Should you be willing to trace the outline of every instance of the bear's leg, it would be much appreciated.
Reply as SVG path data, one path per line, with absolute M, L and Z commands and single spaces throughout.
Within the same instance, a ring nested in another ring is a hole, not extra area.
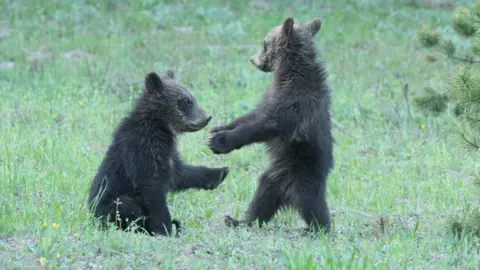
M 147 220 L 148 230 L 152 235 L 156 235 L 171 236 L 172 228 L 172 219 L 168 207 L 166 199 L 166 194 L 154 188 L 150 190 L 148 187 L 144 187 L 142 192 L 143 196 L 142 197 L 144 201 L 142 208 L 147 212 Z
M 296 207 L 299 212 L 301 216 L 305 221 L 309 227 L 308 230 L 316 232 L 320 229 L 324 230 L 329 233 L 331 224 L 329 211 L 327 203 L 325 199 L 325 186 L 326 185 L 322 184 L 321 189 L 319 193 L 315 192 L 316 188 L 310 188 L 306 187 L 302 189 L 296 189 Z
M 107 222 L 113 223 L 119 228 L 125 230 L 132 225 L 136 225 L 140 230 L 146 230 L 148 233 L 148 222 L 144 214 L 140 205 L 132 198 L 128 196 L 120 196 L 112 202 L 110 202 L 106 205 L 100 203 L 97 207 L 97 216 L 102 216 L 102 222 L 105 227 Z M 138 232 L 138 229 L 134 230 Z
M 182 191 L 190 188 L 211 190 L 217 188 L 223 181 L 227 176 L 229 172 L 228 167 L 218 168 L 210 168 L 203 166 L 195 166 L 187 164 L 180 160 L 177 157 L 174 161 L 175 167 L 175 171 L 173 183 L 171 190 L 174 191 Z
M 290 132 L 290 125 L 278 125 L 278 122 L 262 119 L 256 119 L 255 121 L 249 122 L 230 130 L 225 130 L 212 133 L 211 137 L 208 139 L 207 144 L 212 151 L 216 154 L 226 154 L 236 149 L 239 149 L 245 146 L 255 143 L 268 141 L 283 134 Z
M 106 227 L 108 223 L 112 223 L 122 230 L 126 230 L 130 228 L 130 226 L 135 225 L 135 227 L 132 227 L 136 233 L 141 232 L 146 232 L 151 235 L 155 234 L 166 235 L 171 235 L 172 223 L 176 226 L 177 231 L 176 236 L 178 236 L 181 231 L 181 222 L 177 220 L 171 220 L 170 215 L 166 201 L 158 207 L 158 211 L 154 215 L 155 217 L 152 223 L 152 218 L 148 216 L 141 204 L 134 199 L 128 196 L 119 196 L 115 201 L 105 204 L 99 203 L 95 212 L 95 216 L 101 217 L 102 226 Z
M 235 119 L 229 123 L 225 125 L 221 125 L 213 128 L 210 133 L 214 133 L 219 131 L 230 130 L 234 129 L 237 127 L 250 122 L 255 121 L 256 118 L 255 111 L 251 111 L 246 114 Z
M 281 181 L 272 181 L 271 177 L 268 171 L 262 175 L 256 192 L 252 200 L 249 205 L 249 208 L 247 212 L 246 218 L 242 220 L 238 220 L 228 216 L 225 217 L 225 223 L 227 226 L 236 227 L 241 224 L 247 224 L 248 226 L 252 226 L 254 221 L 258 219 L 259 227 L 261 227 L 266 223 L 271 220 L 281 205 L 282 200 L 279 193 L 280 191 L 278 184 Z

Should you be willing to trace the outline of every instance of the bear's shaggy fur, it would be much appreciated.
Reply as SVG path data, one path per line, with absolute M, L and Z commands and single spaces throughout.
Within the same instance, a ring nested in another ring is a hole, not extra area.
M 316 231 L 323 229 L 330 232 L 330 213 L 325 199 L 327 178 L 333 166 L 333 146 L 334 142 L 331 132 L 330 105 L 331 103 L 330 90 L 326 82 L 327 75 L 322 62 L 318 61 L 314 38 L 321 27 L 321 19 L 315 19 L 303 24 L 294 24 L 293 18 L 287 18 L 283 24 L 274 28 L 264 39 L 263 48 L 250 59 L 253 65 L 265 72 L 274 72 L 274 81 L 266 90 L 262 100 L 253 110 L 223 126 L 215 127 L 207 144 L 215 154 L 225 154 L 253 143 L 264 142 L 267 147 L 271 162 L 269 167 L 260 177 L 258 187 L 244 220 L 237 220 L 229 216 L 224 217 L 228 226 L 237 226 L 241 223 L 247 223 L 250 227 L 257 218 L 260 226 L 271 219 L 280 207 L 291 206 L 297 209 L 310 228 Z
M 150 234 L 171 235 L 172 223 L 176 225 L 178 234 L 180 221 L 172 221 L 166 199 L 167 191 L 179 191 L 191 188 L 202 189 L 215 189 L 228 176 L 228 168 L 209 168 L 202 166 L 195 166 L 184 163 L 179 157 L 176 144 L 176 135 L 185 132 L 195 132 L 205 127 L 211 118 L 197 103 L 195 98 L 186 87 L 176 81 L 173 71 L 169 71 L 162 78 L 155 73 L 148 74 L 145 79 L 145 88 L 133 111 L 121 121 L 114 134 L 113 139 L 92 183 L 88 198 L 88 202 L 95 217 L 101 218 L 103 226 L 110 222 L 125 230 L 133 223 Z

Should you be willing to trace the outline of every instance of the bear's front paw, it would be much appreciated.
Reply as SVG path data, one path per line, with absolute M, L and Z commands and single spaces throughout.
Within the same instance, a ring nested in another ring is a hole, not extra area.
M 219 126 L 217 126 L 211 129 L 210 132 L 211 133 L 213 134 L 214 133 L 226 130 L 226 127 L 221 125 Z
M 220 132 L 213 133 L 211 137 L 208 139 L 207 144 L 212 151 L 216 154 L 223 154 L 228 153 L 232 150 L 228 142 L 227 137 L 226 131 L 218 131 Z
M 224 178 L 225 180 L 228 175 L 229 173 L 229 169 L 228 167 L 225 167 L 221 168 L 220 181 L 220 183 L 223 182 Z
M 224 217 L 224 222 L 227 227 L 234 227 L 232 228 L 238 227 L 240 223 L 239 220 L 235 219 L 228 215 Z
M 208 189 L 212 190 L 217 188 L 224 180 L 228 175 L 229 171 L 229 169 L 228 167 L 225 167 L 221 168 L 215 169 L 215 174 L 212 176 L 210 184 L 207 185 L 207 189 Z
M 183 232 L 183 228 L 182 224 L 179 220 L 173 219 L 172 220 L 172 225 L 175 225 L 176 229 L 176 232 L 175 237 L 178 238 Z

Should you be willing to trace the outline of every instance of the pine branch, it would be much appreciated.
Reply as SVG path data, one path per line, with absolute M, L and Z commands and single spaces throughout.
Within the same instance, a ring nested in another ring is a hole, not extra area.
M 421 27 L 417 33 L 418 38 L 420 42 L 423 46 L 427 48 L 431 48 L 437 46 L 441 40 L 441 36 L 439 32 L 431 28 L 430 26 L 425 25 Z
M 455 11 L 453 15 L 453 27 L 456 32 L 460 35 L 466 37 L 471 37 L 477 31 L 476 26 L 474 23 L 474 17 L 468 9 L 464 7 L 460 6 Z
M 460 133 L 463 140 L 472 147 L 476 149 L 480 149 L 480 145 L 477 144 L 469 140 L 463 131 L 460 130 Z
M 474 54 L 456 52 L 456 47 L 452 40 L 448 40 L 443 39 L 439 31 L 434 29 L 429 26 L 424 26 L 417 32 L 420 43 L 425 47 L 445 55 L 449 59 L 460 62 L 460 66 L 450 80 L 451 92 L 449 95 L 435 93 L 432 88 L 426 95 L 414 99 L 416 106 L 425 111 L 433 112 L 437 114 L 445 110 L 448 101 L 451 100 L 455 102 L 455 108 L 454 113 L 459 119 L 461 123 L 458 127 L 458 131 L 461 138 L 469 148 L 480 150 L 480 74 L 472 69 L 474 64 L 480 64 L 480 1 L 478 1 L 471 11 L 465 7 L 460 6 L 454 12 L 452 20 L 452 26 L 454 30 L 459 36 L 471 39 L 471 52 Z
M 458 90 L 454 91 L 454 95 L 458 101 L 466 105 L 466 103 L 470 104 L 475 103 L 480 103 L 480 96 L 474 96 L 475 92 L 471 85 L 470 84 L 469 80 L 472 79 L 473 81 L 472 75 L 468 73 L 470 72 L 470 68 L 461 68 L 461 74 L 457 74 L 452 77 L 453 89 L 458 88 Z M 462 92 L 466 93 L 459 100 L 459 97 L 458 93 Z M 459 84 L 455 83 L 457 77 L 459 81 Z M 464 88 L 463 92 L 462 88 Z
M 462 57 L 450 54 L 446 50 L 441 48 L 437 46 L 437 47 L 434 48 L 438 49 L 436 50 L 442 53 L 448 57 L 455 60 L 470 64 L 473 64 L 480 63 L 480 59 L 475 59 L 472 57 L 473 58 Z
M 479 33 L 473 38 L 472 43 L 472 52 L 477 55 L 480 55 L 480 33 Z
M 415 97 L 413 100 L 415 106 L 423 112 L 430 113 L 436 116 L 440 115 L 442 113 L 446 110 L 448 101 L 449 101 L 449 97 L 445 94 L 439 94 L 434 91 L 431 87 L 425 87 L 425 95 Z

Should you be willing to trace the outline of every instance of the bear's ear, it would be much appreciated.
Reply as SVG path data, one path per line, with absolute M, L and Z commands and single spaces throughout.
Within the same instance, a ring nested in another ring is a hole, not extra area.
M 175 79 L 175 75 L 173 71 L 172 70 L 168 70 L 166 74 L 168 78 L 172 79 L 173 81 Z
M 154 72 L 152 72 L 148 74 L 145 79 L 145 87 L 148 92 L 152 93 L 160 91 L 162 91 L 164 87 L 160 77 Z
M 285 36 L 290 37 L 292 36 L 294 29 L 293 24 L 294 26 L 294 22 L 293 18 L 289 17 L 284 22 L 282 27 L 282 31 Z
M 321 30 L 322 23 L 321 19 L 317 18 L 315 18 L 310 21 L 306 23 L 306 27 L 313 37 L 314 36 L 319 32 L 320 28 Z

